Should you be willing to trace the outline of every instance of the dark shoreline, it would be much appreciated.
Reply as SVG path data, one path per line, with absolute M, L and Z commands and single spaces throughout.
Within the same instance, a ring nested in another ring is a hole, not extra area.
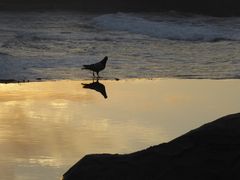
M 211 180 L 216 179 L 220 180 L 231 179 L 240 179 L 240 175 L 239 171 L 240 165 L 240 113 L 237 113 L 223 117 L 189 132 L 167 143 L 160 144 L 141 151 L 130 154 L 122 155 L 117 154 L 113 155 L 109 154 L 105 154 L 87 155 L 77 163 L 63 175 L 63 180 L 98 179 L 111 180 L 109 179 L 120 180 L 145 180 L 149 179 L 154 180 L 165 179 L 163 180 L 184 179 L 186 180 L 197 179 Z
M 0 79 L 0 84 L 4 84 L 17 83 L 23 83 L 34 82 L 38 82 L 42 80 L 41 78 L 36 78 L 36 80 L 34 81 L 27 80 L 23 80 L 9 79 Z
M 162 77 L 144 78 L 119 78 L 115 77 L 111 78 L 106 78 L 102 77 L 98 79 L 100 81 L 110 81 L 135 80 L 139 80 L 141 79 L 148 80 L 152 81 L 150 80 L 168 79 L 181 80 L 208 80 L 217 81 L 234 80 L 240 80 L 239 78 L 225 78 L 227 79 L 219 78 L 189 78 L 171 77 Z M 34 79 L 27 79 L 23 80 L 11 79 L 0 79 L 0 84 L 6 84 L 23 83 L 40 82 L 44 82 L 61 81 L 67 81 L 65 80 L 72 81 L 91 81 L 94 79 L 93 78 L 89 78 L 71 79 L 51 79 L 38 78 Z M 97 80 L 97 79 L 95 79 L 93 80 Z

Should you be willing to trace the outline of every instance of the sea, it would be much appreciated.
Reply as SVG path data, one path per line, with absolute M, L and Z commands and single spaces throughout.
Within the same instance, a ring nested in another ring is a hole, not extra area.
M 0 14 L 0 79 L 12 79 L 20 81 L 25 80 L 34 81 L 38 79 L 45 80 L 59 80 L 68 79 L 73 80 L 84 79 L 88 79 L 92 77 L 92 73 L 81 69 L 83 64 L 90 64 L 100 61 L 105 56 L 109 57 L 106 70 L 99 74 L 107 79 L 120 78 L 118 79 L 135 78 L 175 78 L 198 79 L 240 79 L 240 17 L 215 17 L 192 14 L 186 14 L 174 12 L 162 13 L 125 13 L 121 12 L 113 13 L 85 13 L 74 11 L 54 11 L 14 12 L 2 11 Z

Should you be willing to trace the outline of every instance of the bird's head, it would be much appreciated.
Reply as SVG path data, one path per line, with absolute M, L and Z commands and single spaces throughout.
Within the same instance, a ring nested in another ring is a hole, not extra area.
M 106 55 L 102 61 L 105 65 L 108 59 L 108 57 Z

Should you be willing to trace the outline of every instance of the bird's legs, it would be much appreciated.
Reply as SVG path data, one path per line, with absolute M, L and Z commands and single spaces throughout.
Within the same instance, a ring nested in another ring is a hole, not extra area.
M 98 72 L 97 71 L 97 76 L 95 76 L 94 70 L 93 73 L 93 83 L 96 77 L 97 82 L 99 78 Z
M 100 78 L 99 73 L 98 71 L 97 73 L 97 77 Z

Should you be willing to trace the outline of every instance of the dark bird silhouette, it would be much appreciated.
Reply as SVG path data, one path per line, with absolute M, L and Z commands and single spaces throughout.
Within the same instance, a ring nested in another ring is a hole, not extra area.
M 83 88 L 92 89 L 96 91 L 101 93 L 104 97 L 106 100 L 107 96 L 107 95 L 105 87 L 101 82 L 100 84 L 98 78 L 97 81 L 94 81 L 94 78 L 92 83 L 87 83 L 89 84 L 85 83 L 82 83 L 83 87 Z
M 93 71 L 93 76 L 95 77 L 94 71 L 95 72 L 97 73 L 97 77 L 99 77 L 99 72 L 105 69 L 107 60 L 108 60 L 108 57 L 106 56 L 105 55 L 104 59 L 99 62 L 98 62 L 94 64 L 87 65 L 83 65 L 83 68 L 81 69 L 85 69 Z

